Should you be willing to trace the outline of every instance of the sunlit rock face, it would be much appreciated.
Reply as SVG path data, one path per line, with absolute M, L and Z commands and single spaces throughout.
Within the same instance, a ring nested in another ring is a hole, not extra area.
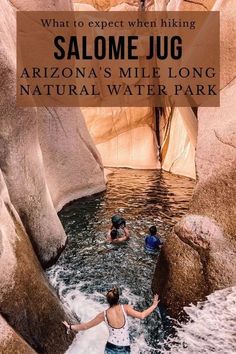
M 75 0 L 73 1 L 74 5 L 74 8 L 77 12 L 78 10 L 82 11 L 85 10 L 89 11 L 87 7 L 81 6 L 86 4 L 90 6 L 91 6 L 97 10 L 104 11 L 137 11 L 140 7 L 140 1 L 138 0 L 78 0 L 80 1 Z M 150 1 L 146 1 L 146 9 L 154 9 L 154 0 L 148 0 Z
M 217 0 L 167 0 L 166 3 L 166 7 L 168 11 L 207 11 L 211 10 L 216 1 Z M 158 0 L 155 1 L 158 2 Z
M 102 157 L 103 163 L 105 166 L 118 167 L 125 167 L 145 169 L 153 169 L 160 168 L 157 145 L 156 133 L 154 128 L 153 115 L 153 108 L 137 108 L 133 107 L 125 108 L 97 108 L 87 108 L 82 110 L 86 120 L 89 131 Z
M 17 210 L 30 237 L 35 250 L 42 263 L 46 264 L 56 256 L 65 243 L 66 237 L 56 212 L 68 201 L 103 190 L 105 187 L 102 167 L 99 155 L 89 135 L 80 109 L 74 108 L 21 108 L 15 106 L 15 71 L 16 67 L 15 46 L 15 10 L 8 1 L 4 0 L 1 4 L 1 50 L 0 67 L 1 75 L 0 142 L 1 148 L 0 153 L 0 166 L 3 171 L 12 202 Z M 52 0 L 48 5 L 48 9 L 62 9 L 63 1 L 59 2 L 57 8 Z M 31 2 L 27 10 L 39 10 L 40 2 Z M 24 9 L 28 2 L 15 1 L 14 5 L 19 9 Z M 64 9 L 70 9 L 69 2 L 64 1 Z
M 103 165 L 107 167 L 125 167 L 141 169 L 156 169 L 161 167 L 160 163 L 159 154 L 155 128 L 153 108 L 143 107 L 103 108 L 95 107 L 93 108 L 83 108 L 82 111 L 85 118 L 88 129 L 93 140 L 102 158 Z M 94 6 L 93 10 L 128 11 L 137 11 L 139 7 L 139 1 L 112 1 L 82 0 L 79 2 L 74 2 L 74 9 L 81 11 L 92 10 L 91 6 Z M 149 1 L 148 6 L 153 6 L 153 2 Z
M 195 193 L 195 197 L 192 204 L 192 210 L 213 217 L 223 228 L 226 234 L 235 235 L 236 225 L 236 220 L 235 216 L 236 204 L 235 200 L 236 186 L 235 180 L 236 172 L 236 123 L 235 119 L 236 95 L 236 80 L 234 80 L 221 91 L 221 107 L 213 108 L 200 108 L 199 113 L 200 118 L 199 125 L 199 140 L 197 150 L 196 161 L 199 181 L 196 187 Z
M 196 158 L 197 183 L 194 193 L 190 209 L 191 214 L 182 219 L 174 228 L 163 249 L 153 284 L 154 288 L 160 292 L 164 302 L 173 314 L 177 315 L 184 305 L 201 300 L 210 293 L 216 290 L 231 286 L 236 284 L 236 266 L 235 262 L 236 244 L 235 234 L 236 228 L 236 220 L 235 216 L 236 204 L 235 196 L 236 192 L 236 125 L 235 121 L 236 109 L 236 79 L 234 79 L 235 68 L 235 62 L 231 57 L 236 55 L 235 48 L 232 44 L 235 37 L 236 20 L 232 17 L 236 10 L 236 5 L 233 0 L 228 2 L 217 1 L 212 5 L 212 10 L 220 10 L 221 22 L 221 100 L 220 107 L 198 109 L 198 132 Z M 199 10 L 196 3 L 195 10 Z M 179 1 L 179 5 L 183 2 Z
M 102 166 L 99 154 L 87 130 L 81 111 L 75 108 L 26 108 L 16 107 L 15 99 L 16 75 L 16 10 L 72 10 L 72 5 L 68 0 L 54 1 L 34 1 L 18 0 L 14 1 L 2 0 L 0 4 L 0 108 L 0 267 L 0 300 L 1 314 L 5 319 L 7 324 L 0 318 L 0 328 L 8 328 L 8 337 L 3 338 L 0 330 L 0 353 L 34 353 L 18 335 L 39 353 L 64 353 L 73 338 L 67 337 L 61 322 L 66 316 L 57 298 L 52 292 L 43 274 L 40 264 L 47 265 L 57 257 L 66 244 L 66 236 L 56 212 L 68 201 L 103 190 L 105 186 Z M 18 345 L 19 351 L 14 350 Z
M 197 133 L 198 129 L 197 124 L 197 119 L 191 108 L 187 107 L 180 107 L 171 109 L 171 112 L 167 112 L 163 114 L 160 120 L 160 136 L 162 164 L 162 169 L 169 171 L 172 173 L 186 176 L 195 179 L 196 175 L 195 166 L 195 151 L 197 139 Z
M 160 118 L 158 127 L 154 109 L 143 107 L 125 107 L 121 108 L 90 108 L 82 109 L 89 131 L 101 155 L 103 163 L 105 167 L 126 167 L 140 169 L 157 169 L 161 168 L 172 173 L 186 176 L 192 178 L 196 178 L 195 165 L 195 155 L 197 132 L 197 120 L 191 108 L 187 108 L 175 109 L 171 112 L 167 110 Z M 140 8 L 140 1 L 107 1 L 109 2 L 87 0 L 74 1 L 74 9 L 78 11 L 102 10 L 117 11 L 138 11 Z M 145 1 L 145 7 L 146 11 L 158 11 L 165 10 L 168 1 L 162 0 L 154 3 L 153 1 Z M 157 139 L 158 134 L 161 138 L 158 143 Z

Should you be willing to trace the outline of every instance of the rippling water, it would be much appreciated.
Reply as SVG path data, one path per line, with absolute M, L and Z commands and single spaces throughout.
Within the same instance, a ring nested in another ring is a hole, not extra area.
M 144 238 L 150 226 L 155 224 L 161 237 L 165 240 L 171 227 L 186 213 L 192 194 L 194 182 L 188 178 L 180 177 L 159 171 L 140 171 L 124 169 L 116 169 L 109 177 L 106 192 L 78 200 L 63 208 L 59 215 L 68 236 L 68 245 L 56 265 L 49 269 L 47 273 L 52 284 L 57 290 L 64 304 L 83 321 L 88 320 L 107 307 L 104 294 L 113 286 L 118 286 L 121 292 L 121 299 L 123 303 L 129 303 L 134 305 L 136 309 L 141 310 L 152 304 L 151 282 L 156 262 L 156 256 L 147 255 L 143 249 Z M 132 346 L 132 353 L 158 353 L 163 349 L 163 345 L 166 335 L 164 316 L 159 310 L 143 321 L 130 319 Z M 107 337 L 107 329 L 104 324 L 79 334 L 67 354 L 100 354 L 104 352 L 104 348 Z M 116 213 L 122 215 L 127 221 L 127 225 L 131 232 L 131 238 L 126 244 L 119 246 L 113 246 L 106 243 L 105 239 L 111 216 Z

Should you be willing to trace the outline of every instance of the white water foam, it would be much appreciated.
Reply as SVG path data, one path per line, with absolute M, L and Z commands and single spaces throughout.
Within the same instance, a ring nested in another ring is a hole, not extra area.
M 54 287 L 58 289 L 58 294 L 67 312 L 73 314 L 83 322 L 87 322 L 93 318 L 99 313 L 108 308 L 108 305 L 99 303 L 99 298 L 106 296 L 99 293 L 87 294 L 79 290 L 86 283 L 80 282 L 75 289 L 75 285 L 71 286 L 66 285 L 61 277 L 61 271 L 64 277 L 67 272 L 66 270 L 56 266 L 53 271 L 48 273 L 50 282 Z M 78 332 L 73 342 L 66 352 L 65 354 L 104 354 L 104 350 L 108 337 L 108 330 L 104 322 L 101 324 L 86 331 Z M 129 327 L 136 332 L 136 339 L 135 343 L 132 343 L 131 348 L 132 354 L 147 353 L 154 349 L 147 345 L 145 339 L 144 328 L 140 320 L 129 318 Z M 129 303 L 134 306 L 140 301 L 139 296 L 134 295 L 130 289 L 127 288 L 122 291 L 122 298 L 129 299 Z
M 208 354 L 212 353 L 221 354 L 236 354 L 236 287 L 218 291 L 208 296 L 206 301 L 198 304 L 197 306 L 192 305 L 184 309 L 190 318 L 188 324 L 182 324 L 178 327 L 177 334 L 177 338 L 169 350 L 163 350 L 162 353 L 181 354 Z M 81 332 L 77 334 L 75 340 L 65 354 L 103 354 L 106 341 L 108 337 L 108 332 L 105 324 L 100 325 L 85 332 Z M 75 313 L 80 317 L 82 322 L 89 320 L 108 306 L 102 305 L 94 298 L 99 294 L 88 297 L 77 290 L 71 290 L 66 296 L 65 301 L 70 310 Z M 136 337 L 136 342 L 131 345 L 132 354 L 146 353 L 155 352 L 154 348 L 151 348 L 147 345 L 140 321 L 132 319 L 129 321 L 131 327 L 135 327 L 136 331 L 142 334 Z M 127 288 L 127 291 L 134 305 L 138 301 Z
M 105 322 L 99 325 L 86 331 L 80 332 L 77 334 L 75 339 L 70 347 L 65 354 L 103 354 L 105 345 L 108 337 L 108 331 L 106 327 Z M 81 322 L 86 322 L 90 320 L 106 308 L 98 302 L 88 297 L 79 291 L 77 290 L 71 290 L 67 295 L 65 299 L 67 304 L 70 308 L 81 320 Z
M 134 333 L 135 341 L 131 346 L 131 350 L 132 354 L 146 354 L 150 353 L 177 354 L 236 354 L 236 287 L 233 287 L 217 291 L 208 296 L 206 301 L 184 308 L 189 317 L 189 321 L 185 324 L 182 323 L 178 325 L 175 339 L 166 341 L 165 346 L 168 346 L 168 350 L 164 349 L 164 342 L 162 350 L 156 350 L 147 345 L 145 338 L 145 328 L 139 320 L 129 318 L 130 327 Z M 69 286 L 65 284 L 60 275 L 62 270 L 65 278 L 66 270 L 56 266 L 51 274 L 49 274 L 51 284 L 58 289 L 59 295 L 69 313 L 73 313 L 84 322 L 88 321 L 107 308 L 107 304 L 101 304 L 99 301 L 103 295 L 99 293 L 87 294 L 79 290 L 85 284 L 82 282 L 78 285 Z M 103 323 L 91 329 L 77 334 L 75 339 L 65 354 L 103 354 L 108 335 L 107 326 Z M 139 296 L 135 296 L 130 289 L 123 289 L 123 297 L 130 300 L 129 303 L 135 306 L 140 300 Z
M 104 322 L 99 325 L 86 331 L 80 332 L 77 334 L 75 339 L 70 347 L 65 354 L 104 354 L 104 350 L 108 337 L 108 330 Z M 98 301 L 94 299 L 96 295 L 88 297 L 83 293 L 78 290 L 71 290 L 66 296 L 64 300 L 67 308 L 69 308 L 71 312 L 75 313 L 81 320 L 81 322 L 86 322 L 92 319 L 99 313 L 107 309 L 107 305 L 101 305 Z M 141 334 L 135 343 L 131 345 L 132 352 L 133 354 L 146 353 L 150 352 L 150 348 L 147 344 L 145 340 L 145 335 Z M 129 323 L 130 327 L 135 327 L 135 329 L 138 333 L 142 333 L 142 328 L 141 324 L 139 320 L 131 319 L 129 317 Z M 136 298 L 132 297 L 132 303 L 135 303 L 135 299 Z M 124 291 L 130 294 L 129 290 Z
M 99 325 L 86 331 L 80 332 L 77 334 L 75 339 L 65 354 L 104 354 L 104 350 L 108 337 L 108 330 L 104 322 Z M 99 313 L 107 309 L 107 305 L 103 305 L 94 299 L 98 296 L 96 294 L 88 296 L 78 290 L 70 290 L 64 299 L 67 308 L 69 308 L 71 312 L 75 313 L 81 320 L 81 322 L 86 322 L 92 319 Z M 131 345 L 131 349 L 133 354 L 145 353 L 149 353 L 151 349 L 147 344 L 145 340 L 145 335 L 141 334 L 137 339 L 137 341 Z M 142 333 L 142 326 L 139 320 L 131 319 L 129 317 L 129 326 L 135 328 L 138 333 Z M 132 303 L 135 304 L 135 297 L 131 295 Z M 130 294 L 128 288 L 125 292 Z
M 222 354 L 236 354 L 236 287 L 232 287 L 217 291 L 208 296 L 206 301 L 197 304 L 197 306 L 192 305 L 184 309 L 190 318 L 189 322 L 185 324 L 181 324 L 177 331 L 177 334 L 180 344 L 176 345 L 172 345 L 171 349 L 162 353 L 180 354 L 184 353 L 189 354 L 207 354 L 211 353 Z

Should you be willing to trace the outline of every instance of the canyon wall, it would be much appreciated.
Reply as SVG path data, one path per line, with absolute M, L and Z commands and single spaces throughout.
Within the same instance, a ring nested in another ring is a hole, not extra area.
M 146 169 L 155 169 L 160 168 L 157 141 L 153 117 L 153 109 L 148 107 L 138 107 L 104 108 L 96 107 L 98 108 L 87 108 L 82 110 L 84 114 L 89 131 L 102 157 L 104 166 L 109 167 L 124 167 Z
M 0 277 L 0 306 L 1 310 L 0 321 L 0 352 L 5 353 L 44 353 L 64 353 L 72 340 L 72 336 L 67 336 L 61 322 L 67 317 L 56 295 L 49 285 L 32 247 L 31 243 L 22 223 L 14 207 L 11 202 L 5 182 L 2 174 L 0 174 L 0 265 L 1 272 Z
M 236 241 L 235 237 L 236 225 L 235 221 L 236 207 L 235 195 L 236 191 L 236 125 L 235 121 L 236 109 L 236 81 L 235 77 L 236 67 L 235 59 L 236 51 L 235 41 L 236 35 L 236 22 L 235 18 L 236 6 L 234 0 L 224 1 L 218 0 L 199 3 L 180 1 L 169 1 L 168 10 L 202 10 L 203 6 L 210 10 L 220 11 L 221 23 L 221 100 L 220 107 L 198 109 L 198 132 L 196 158 L 197 183 L 192 200 L 189 213 L 175 226 L 162 251 L 153 282 L 154 289 L 160 293 L 163 301 L 170 310 L 172 314 L 177 315 L 185 305 L 200 300 L 213 291 L 231 286 L 236 284 Z
M 192 178 L 196 178 L 195 165 L 195 154 L 197 131 L 197 120 L 191 108 L 174 109 L 159 117 L 159 125 L 157 122 L 156 114 L 154 109 L 146 107 L 119 107 L 103 108 L 98 107 L 94 108 L 83 108 L 82 111 L 84 115 L 89 132 L 101 155 L 104 167 L 124 167 L 140 169 L 163 169 L 172 173 L 186 176 Z M 74 0 L 74 9 L 77 11 L 95 11 L 99 10 L 112 11 L 139 11 L 141 2 L 136 0 L 130 1 L 117 0 L 109 1 L 83 0 L 78 1 Z M 160 11 L 165 9 L 167 1 L 154 1 L 145 1 L 145 11 Z M 162 137 L 161 141 L 157 141 L 157 135 Z
M 18 0 L 1 0 L 0 5 L 0 81 L 0 170 L 0 263 L 1 267 L 0 284 L 0 306 L 1 310 L 0 327 L 5 329 L 0 333 L 0 352 L 11 352 L 11 348 L 22 347 L 22 353 L 34 352 L 33 348 L 39 353 L 63 353 L 73 338 L 67 335 L 61 322 L 66 316 L 60 303 L 44 276 L 41 266 L 47 266 L 58 257 L 66 242 L 66 236 L 56 212 L 64 205 L 71 200 L 106 189 L 105 188 L 103 169 L 99 154 L 90 137 L 82 114 L 79 108 L 27 108 L 17 107 L 15 102 L 16 72 L 16 11 L 21 10 L 72 10 L 72 3 L 66 0 L 54 1 L 46 1 Z

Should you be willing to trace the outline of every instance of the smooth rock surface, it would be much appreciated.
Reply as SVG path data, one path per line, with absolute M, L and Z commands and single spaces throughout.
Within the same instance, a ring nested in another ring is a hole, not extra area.
M 225 233 L 235 237 L 236 223 L 236 201 L 235 197 L 236 193 L 236 122 L 235 118 L 236 112 L 236 79 L 221 91 L 221 107 L 211 108 L 199 108 L 199 133 L 196 157 L 197 171 L 199 181 L 196 187 L 192 204 L 191 210 L 213 218 L 222 226 Z
M 192 302 L 200 301 L 207 295 L 216 290 L 236 285 L 236 265 L 235 261 L 236 245 L 235 233 L 236 229 L 236 129 L 235 119 L 236 113 L 236 81 L 233 77 L 235 70 L 235 61 L 232 57 L 235 52 L 235 34 L 236 22 L 234 14 L 235 4 L 233 0 L 225 1 L 217 0 L 208 4 L 214 10 L 220 10 L 221 22 L 221 100 L 220 107 L 206 108 L 198 108 L 198 129 L 196 161 L 197 184 L 193 196 L 190 208 L 191 215 L 187 215 L 175 227 L 162 250 L 160 259 L 153 282 L 153 287 L 161 293 L 163 302 L 168 306 L 172 315 L 178 315 L 184 306 Z M 179 10 L 181 5 L 186 5 L 184 1 L 171 1 L 168 6 L 175 3 L 174 9 Z M 198 4 L 193 3 L 193 10 L 197 10 Z
M 57 257 L 66 242 L 66 236 L 56 213 L 63 205 L 73 199 L 104 190 L 105 186 L 103 171 L 99 155 L 89 135 L 79 108 L 26 108 L 16 107 L 15 100 L 15 81 L 16 59 L 15 54 L 16 36 L 15 19 L 16 13 L 9 1 L 3 0 L 0 5 L 1 46 L 0 67 L 1 87 L 0 106 L 0 168 L 2 169 L 12 202 L 20 215 L 38 257 L 43 264 L 47 264 Z M 68 1 L 60 1 L 56 6 L 54 1 L 50 1 L 47 8 L 61 10 L 63 3 L 65 11 L 71 8 Z M 23 10 L 26 5 L 24 1 L 15 1 L 16 8 Z M 29 9 L 39 10 L 39 2 L 31 2 Z
M 161 165 L 163 169 L 172 173 L 186 176 L 194 179 L 196 178 L 195 163 L 195 151 L 197 139 L 197 134 L 198 130 L 196 117 L 191 108 L 187 107 L 175 107 L 167 117 L 163 115 L 161 118 L 160 132 L 161 138 L 161 151 L 162 161 Z
M 4 317 L 0 316 L 0 347 L 1 353 L 8 354 L 23 354 L 21 353 L 28 354 L 36 354 L 36 353 L 23 339 L 23 338 L 18 335 L 7 323 L 3 318 Z
M 192 178 L 196 178 L 195 165 L 195 154 L 197 131 L 197 122 L 195 116 L 190 108 L 179 108 L 174 110 L 173 115 L 169 113 L 160 117 L 160 126 L 157 128 L 157 121 L 154 109 L 146 107 L 139 107 L 105 108 L 107 107 L 82 108 L 89 132 L 101 155 L 103 165 L 107 167 L 124 167 L 140 169 L 157 169 L 161 168 L 172 173 L 186 176 Z M 81 0 L 74 2 L 74 9 L 82 11 L 87 9 L 87 6 L 94 6 L 94 10 L 102 8 L 111 11 L 138 11 L 140 3 L 136 1 L 128 1 L 96 2 L 88 0 Z M 159 2 L 145 1 L 145 10 L 150 11 L 157 10 L 161 11 L 166 9 L 167 1 L 164 0 Z M 157 142 L 157 135 L 162 136 L 161 142 Z M 164 120 L 166 124 L 162 124 Z
M 236 259 L 235 255 L 236 249 L 236 244 L 232 244 L 228 239 L 226 239 L 222 230 L 213 219 L 204 216 L 196 215 L 188 215 L 181 220 L 174 228 L 161 253 L 154 278 L 153 286 L 154 290 L 160 294 L 171 314 L 175 316 L 179 315 L 183 307 L 191 303 L 195 303 L 214 291 L 234 285 L 236 281 Z
M 90 137 L 80 109 L 26 108 L 17 107 L 15 93 L 16 81 L 16 10 L 72 10 L 72 4 L 69 0 L 49 1 L 15 0 L 16 1 L 1 0 L 0 5 L 0 159 L 0 303 L 1 311 L 0 328 L 0 353 L 64 353 L 74 337 L 66 335 L 62 320 L 66 318 L 66 314 L 58 298 L 49 285 L 40 264 L 47 265 L 58 257 L 66 242 L 66 236 L 56 212 L 66 203 L 73 199 L 104 190 L 105 186 L 103 170 L 99 154 Z
M 114 108 L 98 108 L 83 108 L 82 112 L 84 114 L 89 131 L 102 157 L 104 166 L 109 167 L 125 167 L 143 169 L 153 169 L 160 168 L 156 135 L 153 118 L 153 109 L 146 107 L 138 108 L 134 107 Z
M 169 0 L 171 1 L 166 1 L 167 9 L 169 11 L 210 11 L 215 3 L 216 0 Z M 157 1 L 159 0 L 155 0 Z
M 0 331 L 0 352 L 5 352 L 6 346 L 8 351 L 19 344 L 19 348 L 27 347 L 27 352 L 34 353 L 16 333 L 23 337 L 26 342 L 39 353 L 63 353 L 70 344 L 72 337 L 67 336 L 61 322 L 66 316 L 62 307 L 56 295 L 49 286 L 34 252 L 31 244 L 18 215 L 10 200 L 2 174 L 0 172 L 0 269 L 2 270 L 0 276 L 0 300 L 1 314 L 7 322 L 7 325 L 0 317 L 0 328 L 4 328 L 3 332 Z

